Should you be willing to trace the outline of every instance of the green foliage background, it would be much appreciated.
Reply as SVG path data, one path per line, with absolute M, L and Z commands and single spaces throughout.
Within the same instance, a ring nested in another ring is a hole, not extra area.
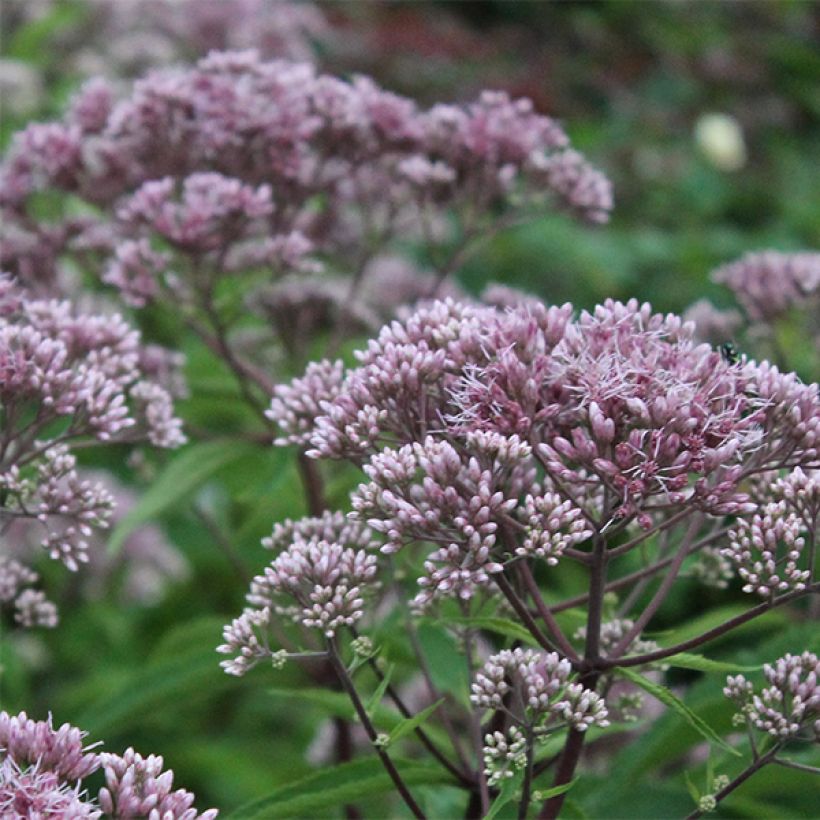
M 559 216 L 544 217 L 492 240 L 468 263 L 461 282 L 474 293 L 494 280 L 538 293 L 549 301 L 589 307 L 606 297 L 649 299 L 657 309 L 680 311 L 701 295 L 729 305 L 729 296 L 707 280 L 710 269 L 749 250 L 817 248 L 820 244 L 820 61 L 818 5 L 798 2 L 698 3 L 419 3 L 323 5 L 343 31 L 362 25 L 432 37 L 444 22 L 491 46 L 488 54 L 435 55 L 435 71 L 422 68 L 431 58 L 412 40 L 383 54 L 321 55 L 331 71 L 373 71 L 384 84 L 425 100 L 467 97 L 479 86 L 501 86 L 534 96 L 539 107 L 564 120 L 577 146 L 613 177 L 617 207 L 610 225 L 592 231 Z M 173 317 L 159 313 L 142 319 L 147 334 L 186 350 L 193 397 L 180 408 L 186 419 L 210 429 L 215 439 L 166 456 L 149 456 L 158 479 L 140 485 L 142 520 L 159 521 L 193 567 L 191 575 L 151 608 L 120 605 L 114 589 L 88 602 L 60 566 L 40 567 L 63 615 L 56 631 L 3 637 L 0 688 L 2 708 L 81 725 L 110 749 L 162 753 L 181 784 L 197 792 L 200 807 L 218 806 L 226 816 L 291 817 L 341 816 L 340 803 L 354 798 L 366 817 L 404 816 L 389 795 L 389 784 L 372 756 L 336 771 L 313 767 L 304 756 L 324 719 L 351 712 L 333 692 L 310 688 L 298 668 L 260 669 L 238 681 L 221 673 L 214 647 L 221 642 L 221 626 L 242 609 L 246 573 L 259 571 L 267 558 L 259 543 L 274 521 L 306 512 L 291 452 L 242 448 L 229 433 L 252 428 L 229 376 L 191 339 L 177 339 Z M 692 810 L 682 771 L 703 784 L 706 768 L 702 739 L 670 712 L 635 729 L 640 743 L 617 739 L 617 776 L 610 776 L 606 755 L 595 756 L 568 800 L 566 817 L 680 817 Z M 35 111 L 3 114 L 0 130 L 4 143 L 26 118 L 55 116 L 80 78 L 64 72 L 61 46 L 90 22 L 81 2 L 63 2 L 37 22 L 15 28 L 10 14 L 3 37 L 4 57 L 28 61 L 43 73 L 46 92 Z M 719 810 L 724 817 L 809 817 L 816 813 L 816 784 L 798 772 L 776 768 L 757 775 Z M 817 630 L 780 610 L 706 650 L 714 658 L 751 666 L 801 648 L 820 650 Z M 732 174 L 718 170 L 699 152 L 692 134 L 698 117 L 713 110 L 733 115 L 742 126 L 749 150 L 746 168 Z M 720 674 L 671 669 L 666 683 L 685 689 L 687 704 L 724 737 L 732 732 Z M 721 596 L 682 582 L 656 629 L 696 617 L 706 627 L 749 602 L 736 590 Z M 433 818 L 463 813 L 457 793 L 414 756 L 408 743 L 402 768 Z M 377 637 L 402 680 L 413 672 L 400 642 L 385 623 Z M 193 509 L 204 503 L 230 537 L 235 554 L 226 555 Z M 443 625 L 427 625 L 425 648 L 432 663 L 451 652 Z M 332 501 L 343 506 L 355 476 L 338 468 L 330 484 Z M 121 453 L 109 452 L 91 458 L 134 484 Z M 552 581 L 556 595 L 580 592 L 581 578 L 568 575 Z M 712 761 L 718 772 L 735 773 L 741 764 L 715 749 Z M 463 699 L 467 680 L 455 675 L 440 684 Z M 662 634 L 671 643 L 686 636 L 680 629 Z M 251 811 L 229 813 L 252 800 L 262 801 Z

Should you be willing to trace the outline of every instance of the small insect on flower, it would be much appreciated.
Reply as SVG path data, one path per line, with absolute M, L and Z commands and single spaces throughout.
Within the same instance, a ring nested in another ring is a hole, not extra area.
M 736 345 L 731 341 L 720 344 L 719 351 L 724 361 L 731 365 L 737 365 L 740 361 L 740 353 Z

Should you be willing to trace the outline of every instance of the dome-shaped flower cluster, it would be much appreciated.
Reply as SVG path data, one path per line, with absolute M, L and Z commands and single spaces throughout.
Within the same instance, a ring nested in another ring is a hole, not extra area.
M 728 676 L 724 694 L 737 704 L 743 715 L 758 729 L 781 741 L 800 736 L 806 732 L 816 741 L 820 743 L 820 659 L 813 653 L 807 651 L 799 655 L 787 654 L 774 663 L 764 665 L 764 675 L 769 685 L 763 688 L 758 695 L 754 686 L 742 675 Z
M 247 599 L 250 606 L 223 631 L 223 644 L 218 647 L 217 652 L 236 656 L 220 663 L 228 674 L 242 675 L 262 660 L 277 658 L 269 646 L 268 635 L 272 617 L 282 616 L 309 630 L 318 630 L 326 638 L 332 638 L 341 627 L 354 625 L 363 615 L 365 599 L 375 586 L 376 557 L 365 548 L 371 545 L 369 532 L 357 522 L 348 522 L 342 514 L 327 513 L 322 516 L 277 524 L 270 538 L 264 540 L 264 546 L 279 551 L 264 572 L 253 579 Z
M 0 514 L 6 538 L 9 523 L 21 519 L 35 519 L 42 527 L 41 543 L 52 558 L 62 561 L 72 572 L 88 559 L 88 539 L 94 529 L 107 527 L 113 506 L 112 496 L 100 482 L 84 478 L 78 473 L 76 459 L 70 448 L 77 442 L 132 442 L 145 440 L 159 447 L 176 447 L 185 441 L 180 422 L 173 414 L 172 394 L 157 379 L 166 380 L 164 351 L 142 345 L 139 335 L 119 315 L 107 316 L 77 311 L 67 302 L 35 299 L 4 277 L 0 281 L 0 408 L 4 425 L 0 441 L 0 487 L 4 500 Z M 21 589 L 36 580 L 32 572 L 20 572 L 20 560 L 0 562 L 0 601 L 15 602 L 17 621 L 25 625 L 55 625 L 57 613 L 40 592 Z
M 403 321 L 390 323 L 358 356 L 360 364 L 343 374 L 339 364 L 321 363 L 305 376 L 278 390 L 269 414 L 284 430 L 283 441 L 308 441 L 314 457 L 347 458 L 362 466 L 370 481 L 353 493 L 353 514 L 383 536 L 383 551 L 392 552 L 413 541 L 436 545 L 427 557 L 418 604 L 451 594 L 466 600 L 511 558 L 538 557 L 553 565 L 568 549 L 572 555 L 592 534 L 635 524 L 648 530 L 668 516 L 694 508 L 712 516 L 739 515 L 737 533 L 753 525 L 747 516 L 764 513 L 746 492 L 745 479 L 772 469 L 816 464 L 820 445 L 820 402 L 816 385 L 806 385 L 766 363 L 731 363 L 712 348 L 692 341 L 692 328 L 677 317 L 653 314 L 648 304 L 608 302 L 573 319 L 571 306 L 548 308 L 529 299 L 505 310 L 446 301 L 423 306 Z M 796 554 L 786 570 L 789 588 L 806 580 Z M 771 517 L 775 527 L 790 529 L 786 506 Z M 804 488 L 800 508 L 815 510 Z M 748 564 L 732 549 L 722 555 Z
M 184 790 L 172 791 L 173 770 L 163 770 L 163 758 L 156 756 L 142 757 L 129 748 L 123 756 L 109 753 L 97 753 L 83 743 L 88 734 L 67 723 L 55 730 L 51 721 L 33 721 L 23 712 L 14 717 L 3 711 L 0 715 L 0 817 L 109 818 L 121 820 L 143 817 L 153 820 L 213 820 L 218 812 L 213 809 L 199 814 L 193 806 L 194 795 Z M 103 767 L 106 781 L 96 800 L 89 796 L 82 782 Z

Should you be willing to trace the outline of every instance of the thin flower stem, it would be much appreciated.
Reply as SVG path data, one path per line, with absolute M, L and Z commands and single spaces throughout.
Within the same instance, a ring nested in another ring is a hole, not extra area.
M 760 757 L 745 769 L 726 786 L 714 795 L 716 803 L 719 803 L 759 770 L 769 763 L 773 761 L 774 756 L 780 747 L 779 745 L 774 747 L 764 755 Z M 704 812 L 699 809 L 687 816 L 686 820 L 695 820 L 703 816 Z
M 594 537 L 592 559 L 590 571 L 590 587 L 585 651 L 584 659 L 591 670 L 580 676 L 579 682 L 586 688 L 595 689 L 600 675 L 595 667 L 600 661 L 600 640 L 603 615 L 603 599 L 605 594 L 607 565 L 608 558 L 605 539 L 599 533 Z M 553 787 L 565 785 L 571 781 L 581 757 L 586 733 L 573 728 L 568 733 L 553 783 Z M 549 798 L 544 804 L 538 816 L 540 820 L 557 820 L 565 799 L 565 792 Z
M 466 788 L 473 789 L 476 784 L 473 779 L 451 763 L 421 727 L 417 727 L 414 732 L 426 749 Z M 410 718 L 414 715 L 407 707 L 403 700 L 392 684 L 388 684 L 385 691 L 404 718 Z M 370 658 L 367 663 L 381 684 L 384 680 L 384 676 L 374 659 Z
M 406 628 L 412 650 L 416 660 L 417 666 L 421 673 L 427 688 L 428 694 L 433 702 L 438 701 L 442 696 L 433 681 L 428 662 L 421 646 L 415 626 L 402 590 L 395 578 L 395 564 L 391 557 L 389 564 L 397 599 L 404 615 Z M 440 710 L 440 716 L 443 728 L 449 738 L 457 757 L 462 770 L 466 771 L 470 770 L 470 764 L 461 743 L 461 739 L 446 710 Z
M 521 600 L 505 576 L 503 572 L 494 575 L 493 577 L 499 588 L 522 620 L 527 629 L 540 646 L 548 651 L 555 651 L 556 647 L 543 633 L 531 615 L 525 604 Z
M 783 758 L 774 758 L 771 762 L 774 764 L 811 774 L 820 775 L 820 767 L 810 766 L 812 765 L 803 764 Z
M 420 820 L 426 820 L 424 813 L 416 802 L 389 756 L 384 748 L 377 743 L 378 735 L 348 673 L 347 669 L 339 656 L 335 645 L 332 639 L 328 639 L 327 644 L 330 661 L 339 678 L 340 682 L 350 699 L 365 731 L 385 769 L 393 782 L 402 798 L 414 816 Z
M 475 750 L 477 767 L 476 776 L 479 786 L 481 809 L 481 817 L 485 816 L 489 810 L 490 803 L 489 798 L 489 788 L 487 778 L 484 769 L 482 736 L 480 723 L 477 711 L 470 711 L 470 718 L 471 733 Z M 473 638 L 471 630 L 467 629 L 464 635 L 465 651 L 467 664 L 468 678 L 472 681 L 474 674 L 474 655 Z
M 304 491 L 309 515 L 315 517 L 320 516 L 327 508 L 321 475 L 319 471 L 318 464 L 304 453 L 300 453 L 297 460 L 298 468 Z
M 519 564 L 519 572 L 539 613 L 556 643 L 563 653 L 573 662 L 577 662 L 579 658 L 577 653 L 564 634 L 550 610 L 546 605 L 528 563 L 524 561 Z
M 528 731 L 526 738 L 526 763 L 522 788 L 522 796 L 518 812 L 518 820 L 526 820 L 531 798 L 534 762 L 533 756 L 534 746 L 534 738 L 531 731 Z
M 606 591 L 614 591 L 629 585 L 634 582 L 650 576 L 669 566 L 675 557 L 668 557 L 640 570 L 635 571 L 612 581 L 607 584 Z M 584 593 L 551 606 L 550 609 L 553 614 L 580 606 L 586 603 L 589 598 L 589 593 Z M 692 545 L 688 552 L 692 553 L 723 536 L 730 528 L 724 527 Z
M 637 655 L 616 659 L 601 659 L 596 666 L 601 671 L 617 667 L 628 667 L 642 665 L 666 658 L 699 646 L 717 638 L 753 619 L 760 616 L 773 609 L 791 601 L 796 600 L 806 595 L 820 592 L 820 583 L 816 583 L 804 589 L 792 592 L 761 604 L 698 636 L 673 646 Z
M 667 519 L 662 523 L 640 534 L 626 543 L 607 551 L 610 559 L 618 557 L 630 551 L 652 536 L 660 532 L 668 529 L 678 523 L 693 512 L 691 508 L 687 508 L 683 510 Z
M 688 531 L 671 564 L 668 573 L 661 583 L 652 599 L 637 619 L 634 624 L 612 650 L 610 654 L 613 657 L 618 657 L 624 653 L 631 644 L 642 632 L 665 601 L 677 577 L 683 562 L 688 555 L 692 537 L 700 523 L 696 518 L 690 524 Z

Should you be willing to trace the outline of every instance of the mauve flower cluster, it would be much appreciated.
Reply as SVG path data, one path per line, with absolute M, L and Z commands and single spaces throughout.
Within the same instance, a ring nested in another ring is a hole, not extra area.
M 173 771 L 162 771 L 162 757 L 143 758 L 130 749 L 122 756 L 108 753 L 99 754 L 84 744 L 86 733 L 66 723 L 55 731 L 51 721 L 33 721 L 23 712 L 14 717 L 3 711 L 0 715 L 0 816 L 36 818 L 110 818 L 114 820 L 128 820 L 139 817 L 151 820 L 212 820 L 218 815 L 215 809 L 199 814 L 192 806 L 194 795 L 182 789 L 172 792 Z M 82 781 L 102 767 L 105 774 L 105 784 L 96 800 L 90 799 Z
M 349 522 L 342 513 L 329 513 L 295 522 L 287 521 L 276 525 L 271 537 L 263 542 L 266 547 L 280 552 L 263 573 L 253 579 L 247 598 L 250 605 L 241 616 L 225 627 L 223 634 L 224 643 L 217 648 L 218 652 L 237 656 L 220 663 L 228 674 L 242 675 L 261 661 L 276 656 L 270 652 L 268 634 L 272 617 L 282 616 L 309 630 L 319 630 L 325 638 L 332 638 L 342 626 L 352 626 L 363 616 L 365 596 L 375 588 L 376 558 L 365 549 L 370 543 L 369 531 L 356 522 Z
M 766 503 L 751 519 L 739 519 L 736 528 L 730 531 L 728 544 L 720 553 L 737 566 L 738 575 L 744 583 L 743 590 L 768 598 L 792 590 L 797 591 L 805 589 L 811 573 L 808 569 L 800 569 L 799 564 L 806 540 L 802 535 L 803 523 L 796 514 L 787 511 L 786 501 Z
M 503 651 L 491 657 L 475 677 L 470 700 L 481 709 L 499 709 L 503 707 L 510 692 L 518 688 L 525 714 L 517 716 L 516 721 L 531 727 L 554 720 L 568 724 L 581 731 L 586 731 L 591 725 L 608 726 L 606 708 L 603 699 L 596 693 L 571 680 L 573 676 L 572 665 L 556 653 L 545 653 L 534 650 L 513 649 Z
M 326 40 L 329 34 L 327 24 L 320 9 L 312 3 L 282 0 L 272 3 L 261 0 L 220 0 L 216 3 L 197 0 L 93 0 L 89 4 L 89 25 L 78 26 L 68 43 L 66 33 L 60 39 L 63 54 L 69 53 L 73 68 L 85 74 L 100 73 L 106 76 L 129 76 L 151 67 L 170 64 L 204 55 L 213 50 L 255 48 L 268 57 L 308 59 L 313 55 L 312 41 L 319 39 Z
M 613 203 L 609 182 L 577 153 L 556 121 L 535 112 L 530 102 L 489 91 L 467 105 L 438 105 L 426 110 L 360 76 L 349 82 L 318 73 L 308 64 L 263 61 L 250 52 L 213 53 L 192 68 L 156 71 L 136 83 L 129 96 L 117 103 L 103 81 L 91 81 L 79 92 L 62 121 L 34 124 L 17 134 L 0 170 L 4 224 L 0 260 L 17 275 L 51 287 L 63 255 L 103 255 L 104 279 L 119 288 L 128 302 L 140 306 L 165 291 L 201 308 L 196 296 L 212 287 L 213 278 L 252 268 L 281 276 L 316 269 L 314 257 L 354 280 L 354 290 L 364 283 L 370 262 L 395 236 L 415 233 L 438 251 L 455 242 L 457 249 L 513 216 L 521 217 L 549 200 L 591 222 L 604 222 Z M 98 216 L 70 216 L 58 222 L 37 220 L 31 205 L 37 191 L 62 191 L 99 207 Z M 455 241 L 446 227 L 442 238 L 443 215 L 457 216 L 462 231 Z M 446 259 L 436 274 L 442 279 L 448 269 Z
M 168 391 L 152 380 L 150 357 L 141 346 L 139 334 L 119 317 L 78 313 L 66 302 L 32 299 L 5 277 L 0 282 L 0 405 L 4 424 L 0 442 L 0 486 L 4 498 L 1 513 L 3 538 L 10 524 L 22 518 L 37 520 L 42 528 L 42 547 L 73 571 L 88 560 L 87 540 L 94 529 L 107 526 L 114 502 L 102 483 L 80 477 L 71 446 L 91 441 L 147 441 L 161 447 L 176 447 L 184 441 L 179 420 L 174 417 Z M 0 585 L 3 602 L 15 601 L 18 622 L 28 625 L 54 625 L 56 613 L 41 594 L 20 588 L 36 580 L 33 573 L 21 570 L 20 562 L 5 560 L 0 565 Z
M 728 676 L 724 694 L 736 704 L 747 721 L 759 730 L 781 741 L 800 736 L 805 732 L 816 742 L 820 742 L 820 661 L 814 653 L 806 651 L 797 656 L 788 654 L 771 664 L 764 664 L 764 675 L 769 685 L 757 693 L 754 686 L 742 675 Z
M 283 441 L 307 443 L 311 457 L 347 458 L 362 466 L 370 480 L 353 494 L 353 514 L 383 536 L 383 552 L 393 552 L 412 540 L 436 545 L 426 564 L 419 604 L 447 594 L 467 598 L 513 559 L 541 557 L 552 563 L 592 535 L 636 525 L 648 530 L 675 513 L 695 509 L 712 516 L 756 514 L 759 510 L 742 483 L 750 476 L 775 469 L 816 466 L 820 460 L 820 401 L 816 385 L 806 385 L 766 363 L 731 364 L 712 348 L 692 341 L 692 327 L 674 316 L 653 314 L 648 304 L 608 302 L 573 319 L 570 305 L 548 308 L 531 300 L 505 310 L 446 301 L 422 307 L 404 321 L 390 323 L 358 356 L 360 364 L 343 375 L 338 364 L 313 364 L 305 377 L 276 390 L 270 413 L 284 431 Z M 756 560 L 748 555 L 737 561 L 747 568 Z
M 604 698 L 574 681 L 571 663 L 557 654 L 518 649 L 504 651 L 492 656 L 475 676 L 470 700 L 478 709 L 504 711 L 515 723 L 504 733 L 497 731 L 486 734 L 483 752 L 486 775 L 491 786 L 523 769 L 526 764 L 524 727 L 527 734 L 537 732 L 541 737 L 568 725 L 581 732 L 594 725 L 604 727 L 609 725 Z
M 751 322 L 770 322 L 786 313 L 793 306 L 809 309 L 817 309 L 820 292 L 820 252 L 783 253 L 772 250 L 746 254 L 740 259 L 717 269 L 712 275 L 713 280 L 730 288 Z

